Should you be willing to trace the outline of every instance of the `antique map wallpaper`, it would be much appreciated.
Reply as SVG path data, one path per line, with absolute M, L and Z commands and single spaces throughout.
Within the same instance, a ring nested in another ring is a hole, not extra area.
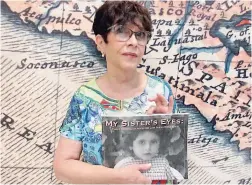
M 184 180 L 181 184 L 251 184 L 251 39 L 251 1 L 245 0 L 205 0 L 199 1 L 181 0 L 156 0 L 154 1 L 140 1 L 142 5 L 147 7 L 152 17 L 153 29 L 153 35 L 145 50 L 145 54 L 139 68 L 164 79 L 171 85 L 180 112 L 190 113 L 188 129 L 188 180 Z M 102 74 L 106 71 L 105 62 L 95 45 L 91 28 L 96 10 L 105 1 L 99 0 L 51 1 L 23 0 L 1 0 L 1 7 L 1 144 L 1 184 L 63 184 L 55 178 L 52 167 L 54 152 L 59 136 L 58 130 L 65 115 L 68 105 L 73 94 L 84 82 Z

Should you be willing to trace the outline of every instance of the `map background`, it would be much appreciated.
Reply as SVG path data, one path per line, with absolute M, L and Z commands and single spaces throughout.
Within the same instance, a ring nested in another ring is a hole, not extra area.
M 1 6 L 1 100 L 2 98 L 1 106 L 2 110 L 1 115 L 1 135 L 2 141 L 1 152 L 1 183 L 6 184 L 42 184 L 61 183 L 55 179 L 52 168 L 52 164 L 54 151 L 59 135 L 58 130 L 64 117 L 71 97 L 76 89 L 85 82 L 105 72 L 104 62 L 101 56 L 96 49 L 92 40 L 86 36 L 74 36 L 70 32 L 56 31 L 48 34 L 45 30 L 41 31 L 31 22 L 25 23 L 21 20 L 18 14 L 13 13 L 6 3 L 2 1 Z M 205 115 L 203 110 L 194 105 L 187 104 L 186 99 L 177 99 L 180 112 L 188 112 L 192 115 L 189 122 L 188 139 L 195 138 L 201 134 L 206 137 L 218 138 L 218 142 L 203 147 L 204 143 L 188 143 L 188 153 L 189 179 L 183 183 L 206 184 L 221 184 L 225 183 L 236 184 L 242 183 L 247 184 L 251 183 L 249 179 L 251 172 L 250 148 L 239 151 L 238 141 L 230 142 L 232 135 L 229 131 L 221 132 L 213 128 L 214 121 L 209 120 L 210 118 Z M 89 68 L 83 67 L 55 69 L 16 69 L 20 64 L 20 60 L 27 58 L 27 63 L 48 62 L 53 61 L 59 63 L 66 61 L 94 61 L 94 68 Z M 148 56 L 147 63 L 153 68 L 158 67 L 167 74 L 171 73 L 182 78 L 185 77 L 177 70 L 169 70 L 178 68 L 178 62 L 168 66 L 159 65 L 160 56 L 164 47 L 156 47 L 160 52 Z M 208 64 L 216 63 L 221 66 L 220 70 L 224 72 L 224 61 L 215 61 L 211 58 L 212 61 L 204 61 Z M 228 76 L 232 77 L 237 76 L 234 69 L 236 60 L 233 61 Z M 182 48 L 183 43 L 181 47 L 173 46 L 168 55 L 176 54 L 178 50 Z M 196 71 L 190 76 L 191 80 L 202 76 Z M 11 117 L 14 121 L 9 128 L 5 125 L 5 121 L 9 122 Z M 227 157 L 229 159 L 214 163 L 214 160 L 222 159 Z M 21 136 L 28 129 L 31 135 Z M 240 80 L 250 82 L 250 78 Z M 225 52 L 221 52 L 218 57 L 226 54 Z M 173 88 L 176 97 L 177 93 L 177 89 Z M 197 47 L 198 45 L 192 43 L 192 47 Z M 244 62 L 249 64 L 250 60 Z M 64 30 L 64 23 L 61 28 Z M 215 85 L 220 84 L 215 81 Z M 229 98 L 224 101 L 228 102 Z M 172 29 L 176 29 L 175 25 Z M 207 42 L 209 45 L 213 43 Z M 250 72 L 252 68 L 248 68 Z

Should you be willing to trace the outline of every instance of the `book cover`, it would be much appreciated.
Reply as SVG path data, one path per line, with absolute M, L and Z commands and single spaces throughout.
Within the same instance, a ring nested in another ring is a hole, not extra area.
M 176 184 L 188 178 L 187 153 L 187 136 L 188 114 L 159 114 L 157 115 L 113 116 L 103 116 L 102 121 L 103 125 L 102 134 L 103 144 L 102 142 L 103 156 L 103 165 L 112 168 L 122 168 L 134 164 L 142 164 L 151 163 L 152 165 L 151 169 L 142 173 L 152 180 L 152 184 Z

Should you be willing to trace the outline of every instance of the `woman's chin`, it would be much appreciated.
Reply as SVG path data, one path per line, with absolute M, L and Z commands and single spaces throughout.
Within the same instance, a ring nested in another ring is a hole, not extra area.
M 133 71 L 137 69 L 138 63 L 130 62 L 124 62 L 122 66 L 123 69 L 127 71 Z

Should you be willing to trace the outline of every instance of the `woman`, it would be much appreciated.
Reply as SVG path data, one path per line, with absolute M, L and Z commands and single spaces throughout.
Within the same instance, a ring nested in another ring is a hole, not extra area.
M 68 183 L 92 183 L 97 184 L 101 183 L 105 184 L 132 183 L 151 183 L 151 180 L 146 177 L 141 173 L 151 168 L 151 164 L 146 164 L 132 165 L 124 168 L 116 169 L 107 168 L 102 165 L 102 142 L 101 133 L 102 129 L 101 120 L 101 116 L 105 114 L 139 114 L 168 113 L 173 112 L 175 108 L 171 90 L 168 84 L 157 77 L 151 76 L 137 70 L 137 66 L 141 61 L 147 43 L 151 36 L 151 19 L 147 9 L 135 2 L 125 1 L 107 1 L 97 10 L 93 25 L 93 30 L 96 36 L 96 43 L 98 49 L 106 59 L 107 67 L 107 72 L 101 77 L 94 79 L 80 87 L 75 93 L 70 103 L 67 114 L 60 129 L 61 134 L 54 158 L 54 169 L 57 178 Z M 79 161 L 81 153 L 83 151 L 84 161 Z

